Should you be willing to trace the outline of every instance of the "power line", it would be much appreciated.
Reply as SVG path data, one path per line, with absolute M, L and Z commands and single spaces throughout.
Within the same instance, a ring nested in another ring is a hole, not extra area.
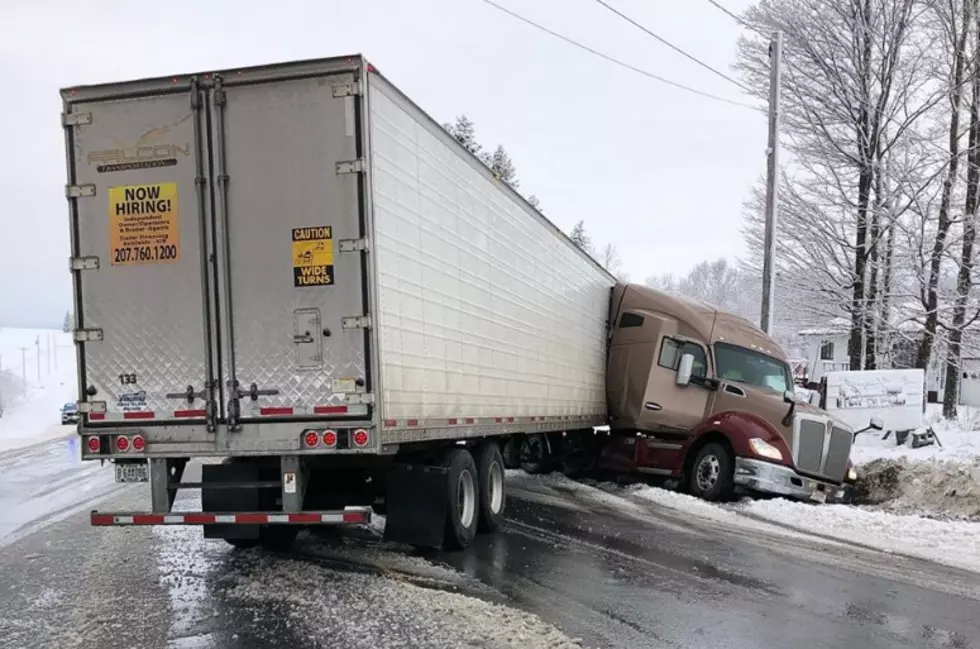
M 706 0 L 712 5 L 724 13 L 743 26 L 754 31 L 756 29 L 739 16 L 719 3 L 715 0 Z
M 605 0 L 596 0 L 600 5 L 642 31 L 685 57 L 718 76 L 735 85 L 747 93 L 751 94 L 750 90 L 735 79 L 711 66 L 660 36 L 622 12 L 608 4 Z
M 516 13 L 490 0 L 482 0 L 487 4 L 508 15 L 558 39 L 610 62 L 652 79 L 685 91 L 728 104 L 763 112 L 762 108 L 745 103 L 729 99 L 698 90 L 647 71 L 610 56 L 574 40 Z

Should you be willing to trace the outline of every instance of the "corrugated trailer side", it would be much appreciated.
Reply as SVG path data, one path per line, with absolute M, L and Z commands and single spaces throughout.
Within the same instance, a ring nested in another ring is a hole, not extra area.
M 387 444 L 447 437 L 459 438 L 517 432 L 539 432 L 602 425 L 606 419 L 605 371 L 607 323 L 611 290 L 616 280 L 424 112 L 377 72 L 368 74 L 369 172 L 374 229 L 371 245 L 377 283 L 377 313 L 373 314 L 378 332 L 380 376 L 376 387 L 382 420 L 381 441 Z

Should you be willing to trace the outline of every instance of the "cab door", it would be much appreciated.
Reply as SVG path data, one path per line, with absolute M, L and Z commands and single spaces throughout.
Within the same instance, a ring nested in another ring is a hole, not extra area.
M 709 358 L 706 349 L 701 343 L 675 334 L 665 334 L 661 339 L 654 361 L 651 365 L 643 404 L 645 428 L 685 438 L 703 419 L 707 410 L 710 392 L 703 383 L 710 373 Z M 690 353 L 695 359 L 691 383 L 683 387 L 677 384 L 677 372 L 681 357 Z

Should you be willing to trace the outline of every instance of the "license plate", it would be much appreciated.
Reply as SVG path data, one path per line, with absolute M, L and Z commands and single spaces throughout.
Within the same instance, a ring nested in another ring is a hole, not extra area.
M 825 503 L 827 499 L 827 493 L 824 491 L 818 491 L 813 492 L 810 497 L 811 500 L 821 503 Z
M 128 483 L 129 482 L 148 482 L 148 465 L 144 463 L 139 464 L 115 464 L 115 476 L 116 482 Z

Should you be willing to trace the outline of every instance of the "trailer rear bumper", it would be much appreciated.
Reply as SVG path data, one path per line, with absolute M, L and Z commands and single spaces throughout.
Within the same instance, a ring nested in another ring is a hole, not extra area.
M 234 513 L 188 512 L 159 513 L 143 512 L 123 512 L 111 513 L 92 511 L 90 516 L 91 526 L 132 526 L 183 525 L 187 526 L 220 524 L 227 525 L 346 525 L 369 524 L 372 520 L 372 509 L 368 507 L 347 507 L 342 510 L 309 512 L 240 512 Z

